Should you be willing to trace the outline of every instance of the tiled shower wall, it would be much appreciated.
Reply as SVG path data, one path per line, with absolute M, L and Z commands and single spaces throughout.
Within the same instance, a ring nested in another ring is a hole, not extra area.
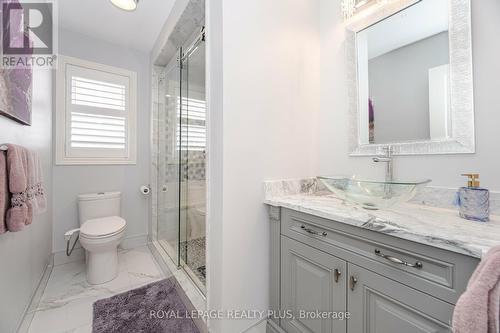
M 175 129 L 177 125 L 177 96 L 176 92 L 180 88 L 173 77 L 176 73 L 172 71 L 168 72 L 172 77 L 168 78 L 164 67 L 155 66 L 153 70 L 152 94 L 153 98 L 152 112 L 152 161 L 151 178 L 152 200 L 152 220 L 150 234 L 154 240 L 159 239 L 170 241 L 178 234 L 175 224 L 167 225 L 166 221 L 177 221 L 177 203 L 179 171 L 182 171 L 183 180 L 188 180 L 194 183 L 202 183 L 206 180 L 205 169 L 205 151 L 196 151 L 182 152 L 182 160 L 187 160 L 186 164 L 182 165 L 183 169 L 179 170 L 178 159 L 176 149 L 176 136 Z M 164 222 L 158 226 L 159 221 Z

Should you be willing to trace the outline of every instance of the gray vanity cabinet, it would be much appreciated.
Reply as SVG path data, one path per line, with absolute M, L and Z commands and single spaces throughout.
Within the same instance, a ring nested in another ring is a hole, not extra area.
M 470 276 L 479 262 L 476 258 L 408 241 L 361 228 L 287 209 L 270 207 L 271 241 L 270 309 L 280 316 L 270 316 L 267 333 L 412 333 L 429 332 L 438 333 L 451 332 L 451 321 L 455 302 L 465 289 Z M 351 317 L 347 320 L 338 320 L 333 314 L 346 311 Z M 324 318 L 310 317 L 320 312 Z
M 281 249 L 281 269 L 282 273 L 281 286 L 281 308 L 292 312 L 293 318 L 284 317 L 280 325 L 289 333 L 304 333 L 308 332 L 321 333 L 346 333 L 346 322 L 327 318 L 321 319 L 315 318 L 316 310 L 323 313 L 346 312 L 346 280 L 345 276 L 346 268 L 346 261 L 282 236 Z
M 349 313 L 352 319 L 348 321 L 348 332 L 371 333 L 381 332 L 388 333 L 438 333 L 451 332 L 449 321 L 453 312 L 453 306 L 448 303 L 444 302 L 377 274 L 350 263 L 348 269 L 349 288 L 347 300 Z

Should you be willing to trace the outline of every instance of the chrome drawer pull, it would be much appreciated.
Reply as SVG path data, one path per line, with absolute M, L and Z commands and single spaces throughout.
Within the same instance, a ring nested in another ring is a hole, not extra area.
M 355 287 L 358 282 L 358 280 L 355 276 L 351 276 L 349 280 L 349 286 L 352 291 L 354 291 Z
M 341 275 L 341 271 L 339 269 L 335 269 L 334 272 L 334 279 L 337 284 Z
M 414 264 L 409 263 L 405 261 L 395 257 L 383 254 L 380 250 L 376 249 L 375 248 L 375 253 L 376 255 L 385 259 L 393 263 L 409 267 L 420 269 L 424 266 L 423 265 L 422 263 L 418 261 Z
M 307 228 L 303 225 L 301 225 L 301 229 L 309 233 L 310 234 L 319 236 L 319 235 L 323 236 L 327 236 L 327 233 L 325 232 L 320 233 L 309 228 Z

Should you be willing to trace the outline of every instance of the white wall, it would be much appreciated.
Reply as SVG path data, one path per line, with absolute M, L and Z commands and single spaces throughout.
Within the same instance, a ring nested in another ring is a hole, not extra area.
M 484 0 L 480 1 L 472 1 L 472 29 L 475 101 L 476 154 L 466 155 L 416 156 L 396 157 L 395 172 L 397 177 L 406 178 L 433 178 L 433 185 L 447 186 L 455 188 L 466 183 L 459 174 L 472 171 L 481 173 L 482 185 L 493 190 L 500 190 L 500 178 L 498 172 L 500 165 L 499 131 L 500 115 L 498 108 L 500 104 L 500 95 L 497 90 L 500 85 L 500 64 L 497 59 L 500 52 L 500 44 L 495 41 L 500 30 L 500 2 L 496 0 Z M 367 158 L 349 158 L 348 153 L 348 110 L 345 74 L 344 29 L 339 11 L 339 0 L 321 0 L 321 103 L 319 137 L 320 157 L 319 164 L 320 174 L 360 174 L 366 177 L 383 176 L 383 167 L 375 165 Z
M 44 214 L 35 216 L 33 223 L 20 232 L 0 234 L 0 332 L 14 332 L 20 321 L 43 274 L 45 267 L 49 263 L 52 247 L 52 213 L 51 209 L 52 199 L 52 171 L 51 167 L 52 145 L 51 137 L 52 115 L 52 70 L 35 70 L 33 75 L 32 126 L 24 126 L 0 115 L 0 143 L 12 143 L 24 146 L 38 152 L 41 158 L 43 165 L 44 187 L 46 191 L 48 203 L 48 209 Z
M 126 238 L 139 236 L 145 240 L 148 231 L 149 209 L 149 200 L 139 192 L 139 186 L 149 183 L 150 151 L 150 63 L 148 54 L 114 45 L 73 32 L 62 30 L 59 33 L 59 50 L 61 54 L 130 70 L 137 72 L 138 78 L 137 139 L 137 165 L 109 166 L 54 166 L 54 252 L 65 250 L 64 232 L 78 226 L 77 203 L 76 199 L 78 194 L 103 191 L 122 191 L 122 213 L 127 222 Z
M 429 69 L 444 65 L 449 63 L 448 33 L 444 32 L 405 46 L 369 60 L 369 96 L 373 102 L 375 119 L 374 127 L 375 143 L 387 143 L 399 141 L 420 140 L 430 140 L 430 119 Z
M 267 210 L 263 203 L 263 181 L 269 179 L 303 177 L 316 175 L 317 164 L 316 117 L 319 106 L 319 2 L 308 0 L 258 0 L 250 1 L 212 0 L 208 2 L 209 112 L 210 133 L 208 158 L 209 224 L 208 266 L 209 270 L 209 309 L 268 310 L 269 272 L 269 228 Z M 234 333 L 243 331 L 255 322 L 247 320 L 227 320 L 210 322 L 210 331 Z

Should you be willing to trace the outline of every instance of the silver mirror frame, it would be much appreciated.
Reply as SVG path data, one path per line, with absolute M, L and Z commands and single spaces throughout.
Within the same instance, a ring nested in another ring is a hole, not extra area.
M 394 149 L 396 155 L 454 154 L 460 154 L 475 153 L 474 105 L 473 92 L 473 77 L 471 27 L 471 0 L 449 0 L 449 21 L 450 63 L 452 131 L 452 138 L 443 140 L 409 141 L 386 144 L 364 144 L 360 143 L 359 126 L 360 117 L 358 102 L 358 74 L 356 33 L 404 9 L 421 1 L 422 0 L 394 0 L 387 4 L 377 8 L 372 7 L 369 14 L 359 13 L 354 16 L 347 25 L 346 37 L 347 75 L 350 129 L 349 148 L 350 156 L 375 156 L 381 147 L 391 145 Z

